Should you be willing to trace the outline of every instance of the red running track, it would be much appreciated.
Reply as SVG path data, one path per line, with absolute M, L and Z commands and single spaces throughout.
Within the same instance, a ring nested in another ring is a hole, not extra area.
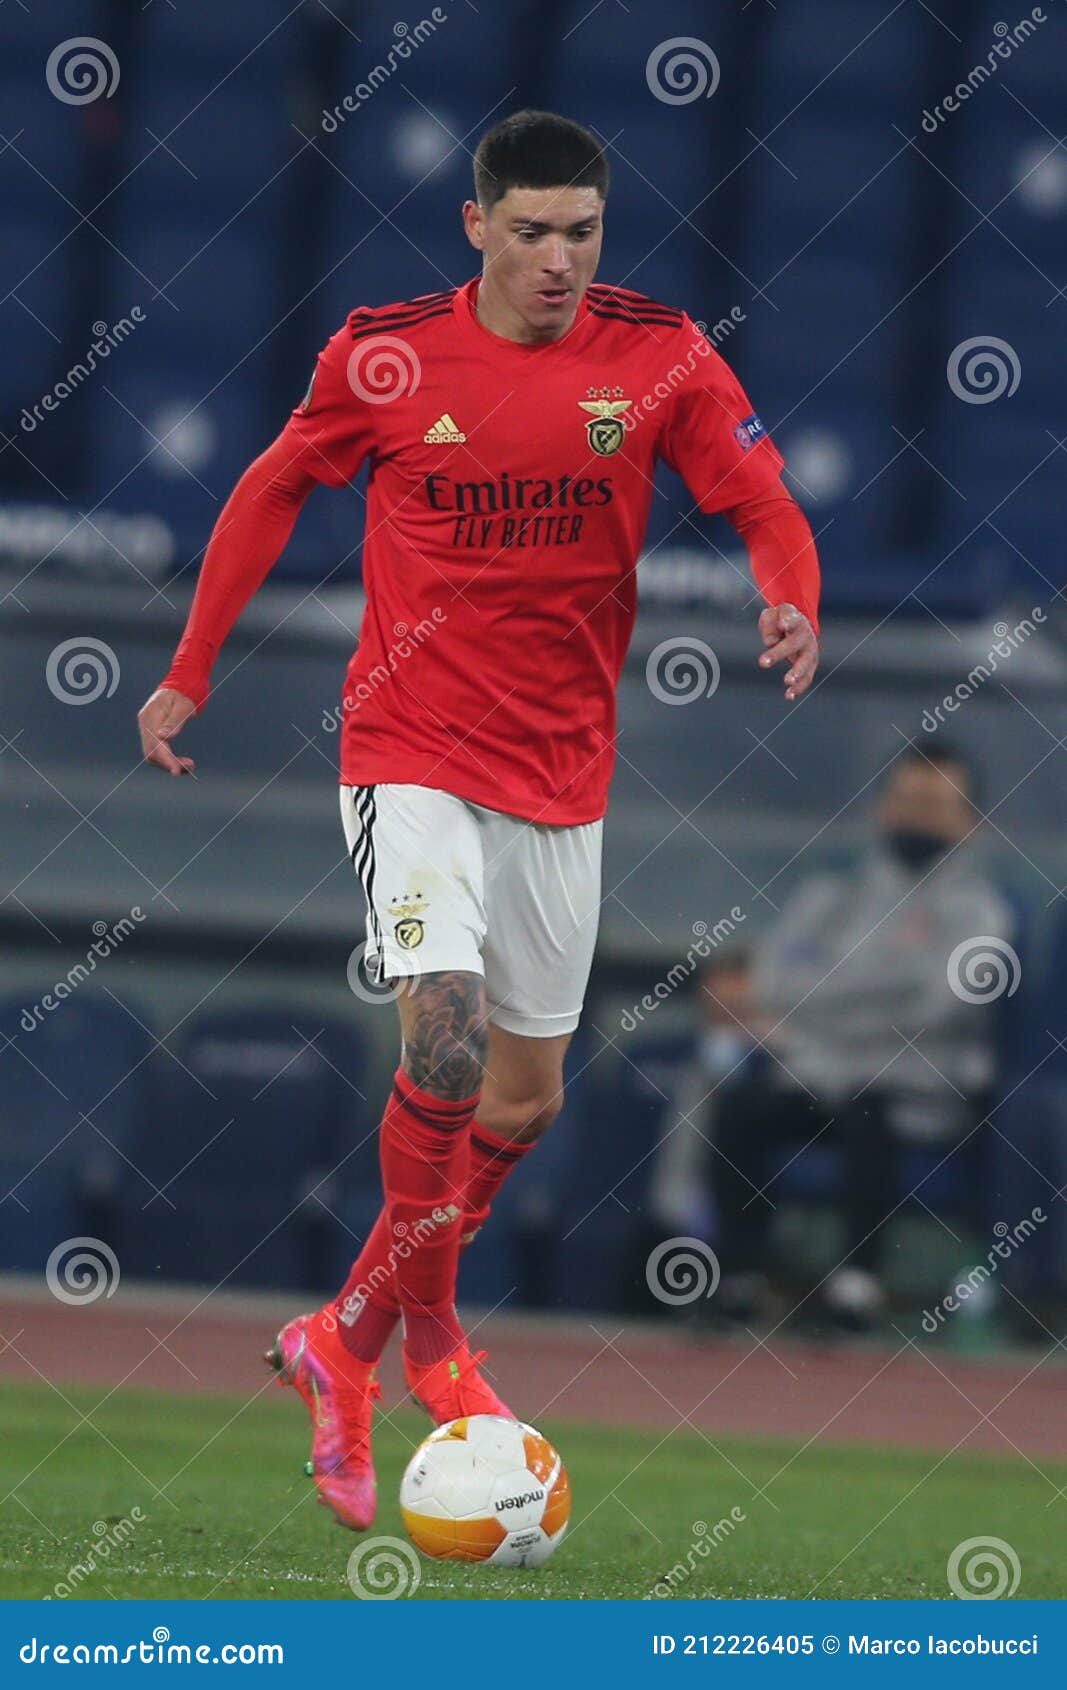
M 822 1346 L 774 1337 L 763 1347 L 749 1339 L 693 1342 L 662 1328 L 605 1317 L 555 1319 L 493 1316 L 475 1328 L 475 1342 L 489 1347 L 491 1373 L 505 1399 L 529 1421 L 569 1418 L 669 1431 L 689 1423 L 707 1433 L 883 1444 L 1054 1457 L 1067 1457 L 1067 1370 L 1049 1346 L 1009 1358 L 975 1360 L 898 1345 Z M 59 1302 L 41 1286 L 0 1280 L 0 1375 L 6 1378 L 250 1397 L 268 1379 L 260 1358 L 279 1324 L 300 1309 L 292 1300 L 181 1288 L 149 1292 L 121 1283 L 113 1298 L 73 1307 Z M 382 1371 L 387 1406 L 403 1400 L 398 1349 L 393 1345 Z

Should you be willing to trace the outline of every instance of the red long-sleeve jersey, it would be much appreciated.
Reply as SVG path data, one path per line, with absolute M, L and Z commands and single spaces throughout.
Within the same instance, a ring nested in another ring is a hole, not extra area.
M 442 789 L 485 806 L 549 824 L 574 825 L 603 815 L 614 761 L 616 689 L 635 619 L 637 563 L 660 457 L 681 473 L 701 510 L 725 512 L 747 544 L 757 586 L 769 604 L 792 603 L 817 627 L 819 571 L 809 525 L 779 480 L 783 462 L 733 373 L 688 316 L 624 289 L 591 285 L 568 334 L 553 343 L 521 344 L 490 333 L 477 321 L 476 282 L 394 306 L 357 309 L 320 354 L 306 397 L 274 444 L 249 468 L 224 509 L 210 542 L 184 637 L 165 681 L 202 705 L 208 694 L 211 668 L 226 634 L 281 553 L 306 495 L 317 482 L 343 487 L 371 460 L 363 570 L 366 608 L 342 703 L 341 778 L 346 784 L 411 783 Z

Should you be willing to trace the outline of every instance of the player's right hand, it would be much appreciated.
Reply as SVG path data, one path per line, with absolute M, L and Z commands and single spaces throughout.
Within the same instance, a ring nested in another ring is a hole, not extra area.
M 150 697 L 137 715 L 143 754 L 147 762 L 174 776 L 193 773 L 195 766 L 193 758 L 176 756 L 170 747 L 170 743 L 197 709 L 195 703 L 179 691 L 171 688 L 159 688 Z

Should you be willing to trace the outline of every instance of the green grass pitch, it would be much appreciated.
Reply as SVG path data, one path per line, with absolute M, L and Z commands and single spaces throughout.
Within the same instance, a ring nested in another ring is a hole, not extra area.
M 714 1438 L 717 1449 L 693 1432 L 663 1433 L 550 1422 L 543 1428 L 560 1448 L 571 1472 L 575 1501 L 570 1533 L 545 1569 L 520 1573 L 425 1562 L 415 1599 L 646 1597 L 673 1567 L 677 1597 L 947 1598 L 947 1557 L 962 1539 L 991 1535 L 1008 1541 L 1021 1561 L 1020 1597 L 1059 1598 L 1067 1588 L 1067 1536 L 1053 1487 L 1067 1484 L 1064 1466 L 958 1453 L 943 1461 L 932 1452 Z M 346 1580 L 347 1558 L 363 1538 L 343 1531 L 320 1506 L 305 1474 L 306 1420 L 297 1399 L 272 1390 L 252 1401 L 122 1390 L 79 1425 L 104 1392 L 6 1383 L 0 1389 L 0 1596 L 30 1598 L 69 1593 L 85 1598 L 353 1598 Z M 426 1423 L 407 1411 L 383 1423 L 376 1444 L 382 1506 L 372 1535 L 404 1536 L 395 1499 L 401 1470 Z M 71 1569 L 96 1547 L 95 1565 L 70 1588 Z M 707 1554 L 694 1551 L 706 1524 Z

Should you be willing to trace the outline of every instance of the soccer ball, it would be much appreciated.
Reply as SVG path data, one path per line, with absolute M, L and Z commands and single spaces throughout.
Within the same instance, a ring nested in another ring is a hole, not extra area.
M 540 1566 L 548 1559 L 564 1535 L 572 1506 L 569 1479 L 559 1454 L 533 1427 L 493 1414 L 456 1419 L 435 1429 L 418 1448 L 408 1465 L 401 1484 L 400 1501 L 405 1528 L 418 1549 L 431 1558 L 527 1568 Z

